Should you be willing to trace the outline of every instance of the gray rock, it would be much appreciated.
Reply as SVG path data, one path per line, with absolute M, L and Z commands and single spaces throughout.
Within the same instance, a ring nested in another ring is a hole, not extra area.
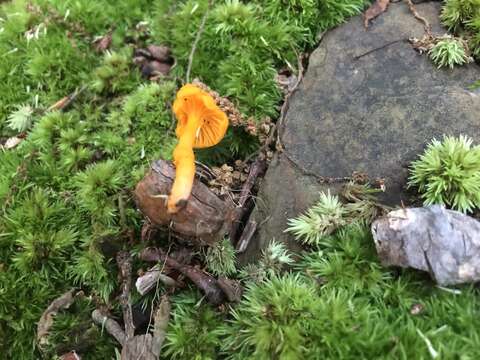
M 480 222 L 468 216 L 456 211 L 449 210 L 437 205 L 432 207 L 399 209 L 391 212 L 386 216 L 375 221 L 372 225 L 372 232 L 378 254 L 383 264 L 405 267 L 410 267 L 428 272 L 441 285 L 448 285 L 480 281 Z
M 363 27 L 363 18 L 359 16 L 325 34 L 319 46 L 310 57 L 309 65 L 302 84 L 292 98 L 281 134 L 284 151 L 275 156 L 261 187 L 254 218 L 261 226 L 242 259 L 255 258 L 260 250 L 272 239 L 293 243 L 291 237 L 284 232 L 288 218 L 295 217 L 318 199 L 317 192 L 326 188 L 322 181 L 323 177 L 346 177 L 357 171 L 366 172 L 372 178 L 385 178 L 387 190 L 382 200 L 389 204 L 409 203 L 409 198 L 404 189 L 409 165 L 431 139 L 446 134 L 452 135 L 467 134 L 478 140 L 480 133 L 480 93 L 468 90 L 469 85 L 480 78 L 479 66 L 473 64 L 450 70 L 438 70 L 425 55 L 420 55 L 405 40 L 411 37 L 421 38 L 424 33 L 422 24 L 411 15 L 405 2 L 391 3 L 387 12 L 374 19 L 367 32 Z M 447 31 L 440 26 L 438 16 L 441 4 L 432 2 L 416 5 L 417 10 L 429 20 L 435 33 L 442 34 Z M 356 59 L 356 57 L 397 40 L 397 42 Z

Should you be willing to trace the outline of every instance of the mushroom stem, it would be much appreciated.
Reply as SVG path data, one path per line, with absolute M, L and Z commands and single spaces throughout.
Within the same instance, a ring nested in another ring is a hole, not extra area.
M 168 199 L 167 206 L 168 213 L 176 213 L 178 210 L 186 205 L 192 189 L 195 173 L 195 161 L 193 149 L 197 131 L 200 125 L 200 117 L 194 113 L 189 116 L 187 125 L 174 150 L 173 154 L 173 158 L 176 169 L 176 176 L 172 187 L 171 194 Z

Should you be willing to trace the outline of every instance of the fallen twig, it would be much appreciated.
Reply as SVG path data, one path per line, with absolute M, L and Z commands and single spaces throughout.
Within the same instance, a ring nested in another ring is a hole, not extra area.
M 192 266 L 179 263 L 179 262 L 165 254 L 161 249 L 151 247 L 143 250 L 140 255 L 140 259 L 151 262 L 162 262 L 166 265 L 178 271 L 191 280 L 205 295 L 208 301 L 213 305 L 219 305 L 223 303 L 225 299 L 224 293 L 218 285 L 216 279 L 212 276 Z
M 224 277 L 220 277 L 217 282 L 219 286 L 225 294 L 230 302 L 238 302 L 242 299 L 243 290 L 241 286 L 239 281 L 230 279 Z
M 76 292 L 75 288 L 70 290 L 54 300 L 52 302 L 43 313 L 38 323 L 37 328 L 37 341 L 40 346 L 44 345 L 48 343 L 47 338 L 50 329 L 53 324 L 53 318 L 60 310 L 69 308 L 73 303 L 75 299 Z
M 426 18 L 420 15 L 417 11 L 412 1 L 413 0 L 406 0 L 410 10 L 416 19 L 417 19 L 423 23 L 425 32 L 426 32 L 428 36 L 432 36 L 431 25 Z
M 155 265 L 154 267 L 149 270 L 143 275 L 137 279 L 135 284 L 136 288 L 140 295 L 144 295 L 154 288 L 159 281 L 168 287 L 174 287 L 178 284 L 174 279 L 162 273 L 162 271 L 159 265 Z
M 257 228 L 257 223 L 254 221 L 250 219 L 247 223 L 241 236 L 237 244 L 237 245 L 236 249 L 237 253 L 243 253 L 247 248 L 253 235 L 254 235 Z
M 105 329 L 107 333 L 114 337 L 122 346 L 125 344 L 126 339 L 126 335 L 124 331 L 118 323 L 114 320 L 110 318 L 105 314 L 97 309 L 92 312 L 92 320 L 98 325 Z
M 49 107 L 46 111 L 47 112 L 54 111 L 56 110 L 63 111 L 68 108 L 87 87 L 88 86 L 84 85 L 79 90 L 75 90 L 72 94 L 66 96 L 55 103 Z
M 190 52 L 188 60 L 188 64 L 186 74 L 186 82 L 189 83 L 190 81 L 190 77 L 195 51 L 205 27 L 206 21 L 208 17 L 211 6 L 212 6 L 213 0 L 209 0 L 206 11 L 205 12 L 198 30 Z
M 154 326 L 152 346 L 152 351 L 154 355 L 158 357 L 160 354 L 163 343 L 166 337 L 166 335 L 168 324 L 170 318 L 171 306 L 170 302 L 167 296 L 163 296 L 156 312 L 154 321 L 155 325 Z
M 409 40 L 405 38 L 401 38 L 403 39 L 399 39 L 391 41 L 381 46 L 370 50 L 366 52 L 356 56 L 352 59 L 357 60 L 374 52 L 380 50 L 397 43 L 402 42 L 406 42 Z
M 267 160 L 265 156 L 261 157 L 259 156 L 251 166 L 249 172 L 247 179 L 243 185 L 240 195 L 237 207 L 237 210 L 234 214 L 230 231 L 229 232 L 229 238 L 233 244 L 237 243 L 237 234 L 242 220 L 246 214 L 250 209 L 250 207 L 246 206 L 248 200 L 250 199 L 252 191 L 258 177 L 262 176 L 265 172 L 267 168 Z
M 126 337 L 131 339 L 134 335 L 135 329 L 133 322 L 133 317 L 130 299 L 131 284 L 132 262 L 129 252 L 119 251 L 116 257 L 117 263 L 119 268 L 122 285 L 122 293 L 120 297 L 120 302 L 122 306 L 125 327 Z
M 103 328 L 119 342 L 122 347 L 121 360 L 158 360 L 163 342 L 165 338 L 171 309 L 168 297 L 163 296 L 155 315 L 153 335 L 149 333 L 134 336 L 134 329 L 130 298 L 132 260 L 128 252 L 119 252 L 117 255 L 117 262 L 120 270 L 120 274 L 122 285 L 122 294 L 120 300 L 123 309 L 125 330 L 114 320 L 98 309 L 92 312 L 92 318 L 95 323 Z

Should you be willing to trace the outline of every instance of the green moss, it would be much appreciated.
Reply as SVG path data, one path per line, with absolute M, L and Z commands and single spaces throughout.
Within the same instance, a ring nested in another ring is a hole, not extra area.
M 441 358 L 456 358 L 460 351 L 466 359 L 472 359 L 479 355 L 478 345 L 480 340 L 475 334 L 475 324 L 467 319 L 478 314 L 478 290 L 471 286 L 463 286 L 457 295 L 438 288 L 425 275 L 411 271 L 394 271 L 383 268 L 378 262 L 369 229 L 356 224 L 342 229 L 333 236 L 324 238 L 320 245 L 300 255 L 294 271 L 276 275 L 259 282 L 249 282 L 243 300 L 232 312 L 232 319 L 221 328 L 224 337 L 222 348 L 227 359 L 270 359 L 273 353 L 277 359 L 354 359 L 393 358 L 398 359 L 431 358 L 426 342 L 419 336 L 419 331 L 427 337 Z M 413 312 L 413 307 L 421 310 Z
M 174 125 L 170 107 L 176 90 L 184 78 L 191 46 L 208 1 L 67 0 L 14 0 L 0 5 L 0 74 L 2 81 L 0 92 L 0 125 L 1 141 L 24 130 L 27 138 L 14 149 L 0 151 L 0 284 L 0 352 L 5 359 L 31 359 L 40 357 L 35 345 L 36 322 L 50 302 L 73 286 L 78 286 L 94 298 L 107 303 L 114 302 L 117 287 L 116 268 L 111 249 L 125 248 L 129 234 L 140 235 L 141 217 L 131 200 L 131 191 L 155 158 L 170 159 L 175 142 Z M 219 1 L 212 9 L 194 57 L 192 75 L 200 78 L 223 95 L 229 95 L 244 113 L 259 120 L 277 115 L 281 94 L 274 80 L 277 69 L 296 65 L 296 53 L 314 44 L 317 31 L 338 23 L 353 13 L 346 5 L 354 3 L 356 13 L 360 10 L 362 0 L 342 0 L 339 7 L 328 1 L 308 1 L 289 1 L 284 9 L 279 1 L 267 6 L 262 2 Z M 169 79 L 157 84 L 144 81 L 131 60 L 132 49 L 152 43 L 170 45 L 178 62 Z M 239 129 L 230 129 L 225 140 L 218 147 L 198 153 L 198 158 L 208 163 L 221 163 L 244 157 L 257 149 L 259 143 Z M 190 354 L 200 347 L 206 358 L 214 358 L 219 336 L 212 329 L 220 326 L 216 313 L 202 305 L 198 318 L 206 317 L 208 325 L 199 342 L 185 345 Z M 73 336 L 67 329 L 71 326 L 90 332 L 91 328 L 82 327 L 88 317 L 86 311 L 78 314 L 74 311 L 60 315 L 51 338 L 52 349 L 56 349 Z M 114 356 L 114 344 L 103 334 L 92 349 L 84 350 L 85 358 L 105 359 Z M 67 112 L 47 111 L 52 104 L 77 90 L 82 90 Z M 92 41 L 112 30 L 112 45 L 106 54 L 95 52 Z M 196 337 L 198 328 L 192 325 L 192 330 L 172 329 L 182 344 Z M 178 315 L 179 323 L 184 324 L 193 313 L 184 305 L 185 316 Z M 182 357 L 174 345 L 167 345 L 171 357 Z M 81 303 L 79 308 L 91 310 L 92 305 Z M 322 24 L 315 21 L 321 14 Z
M 193 291 L 187 292 L 183 294 L 172 298 L 172 311 L 166 338 L 162 351 L 162 358 L 173 359 L 184 359 L 207 360 L 217 358 L 220 344 L 220 334 L 219 329 L 222 324 L 223 320 L 209 305 L 204 303 L 199 294 Z
M 280 277 L 274 276 L 266 282 L 258 283 L 250 283 L 243 301 L 232 313 L 233 318 L 229 325 L 225 327 L 225 341 L 222 346 L 227 358 L 244 359 L 248 358 L 265 359 L 275 358 L 282 359 L 295 359 L 304 358 L 308 351 L 310 322 L 320 310 L 316 295 L 316 289 L 313 284 L 305 281 L 297 275 L 287 275 Z
M 226 276 L 233 275 L 236 271 L 235 260 L 236 262 L 235 250 L 230 242 L 231 241 L 227 238 L 222 241 L 209 247 L 205 250 L 204 257 L 207 268 L 211 273 L 217 276 Z
M 275 69 L 281 66 L 295 67 L 297 62 L 296 53 L 302 51 L 306 46 L 313 45 L 318 31 L 327 29 L 340 23 L 363 9 L 365 0 L 330 0 L 270 1 L 266 3 L 262 1 L 243 2 L 238 0 L 221 1 L 211 10 L 194 58 L 192 74 L 207 84 L 225 94 L 232 96 L 243 112 L 259 120 L 266 116 L 277 116 L 278 110 L 277 105 L 281 97 L 279 90 L 274 81 Z M 161 4 L 156 13 L 153 28 L 153 36 L 160 41 L 169 43 L 180 64 L 175 73 L 183 79 L 192 44 L 207 6 L 208 1 L 187 0 Z
M 476 60 L 480 59 L 480 1 L 476 0 L 447 0 L 442 8 L 441 19 L 444 25 L 455 34 L 464 38 L 468 44 L 470 51 Z
M 472 146 L 472 140 L 465 136 L 455 137 L 445 136 L 441 141 L 433 139 L 423 154 L 411 165 L 409 185 L 417 188 L 426 205 L 441 204 L 462 212 L 471 212 L 475 209 L 480 207 L 480 145 Z
M 467 55 L 467 51 L 463 42 L 457 39 L 451 38 L 446 38 L 439 41 L 430 49 L 428 53 L 431 60 L 436 64 L 438 68 L 445 67 L 453 68 L 455 66 L 462 65 L 467 63 L 471 61 L 470 57 Z

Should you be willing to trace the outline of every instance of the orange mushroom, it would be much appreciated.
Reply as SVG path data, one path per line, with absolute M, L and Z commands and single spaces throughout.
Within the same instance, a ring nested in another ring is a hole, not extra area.
M 186 84 L 178 91 L 173 106 L 173 111 L 178 121 L 176 132 L 178 143 L 173 152 L 173 158 L 176 169 L 176 175 L 169 198 L 167 202 L 167 211 L 170 213 L 175 213 L 181 208 L 186 205 L 192 189 L 195 172 L 194 154 L 192 149 L 197 148 L 204 148 L 213 146 L 220 142 L 225 135 L 228 125 L 228 117 L 216 104 L 212 96 L 203 90 L 192 84 Z

